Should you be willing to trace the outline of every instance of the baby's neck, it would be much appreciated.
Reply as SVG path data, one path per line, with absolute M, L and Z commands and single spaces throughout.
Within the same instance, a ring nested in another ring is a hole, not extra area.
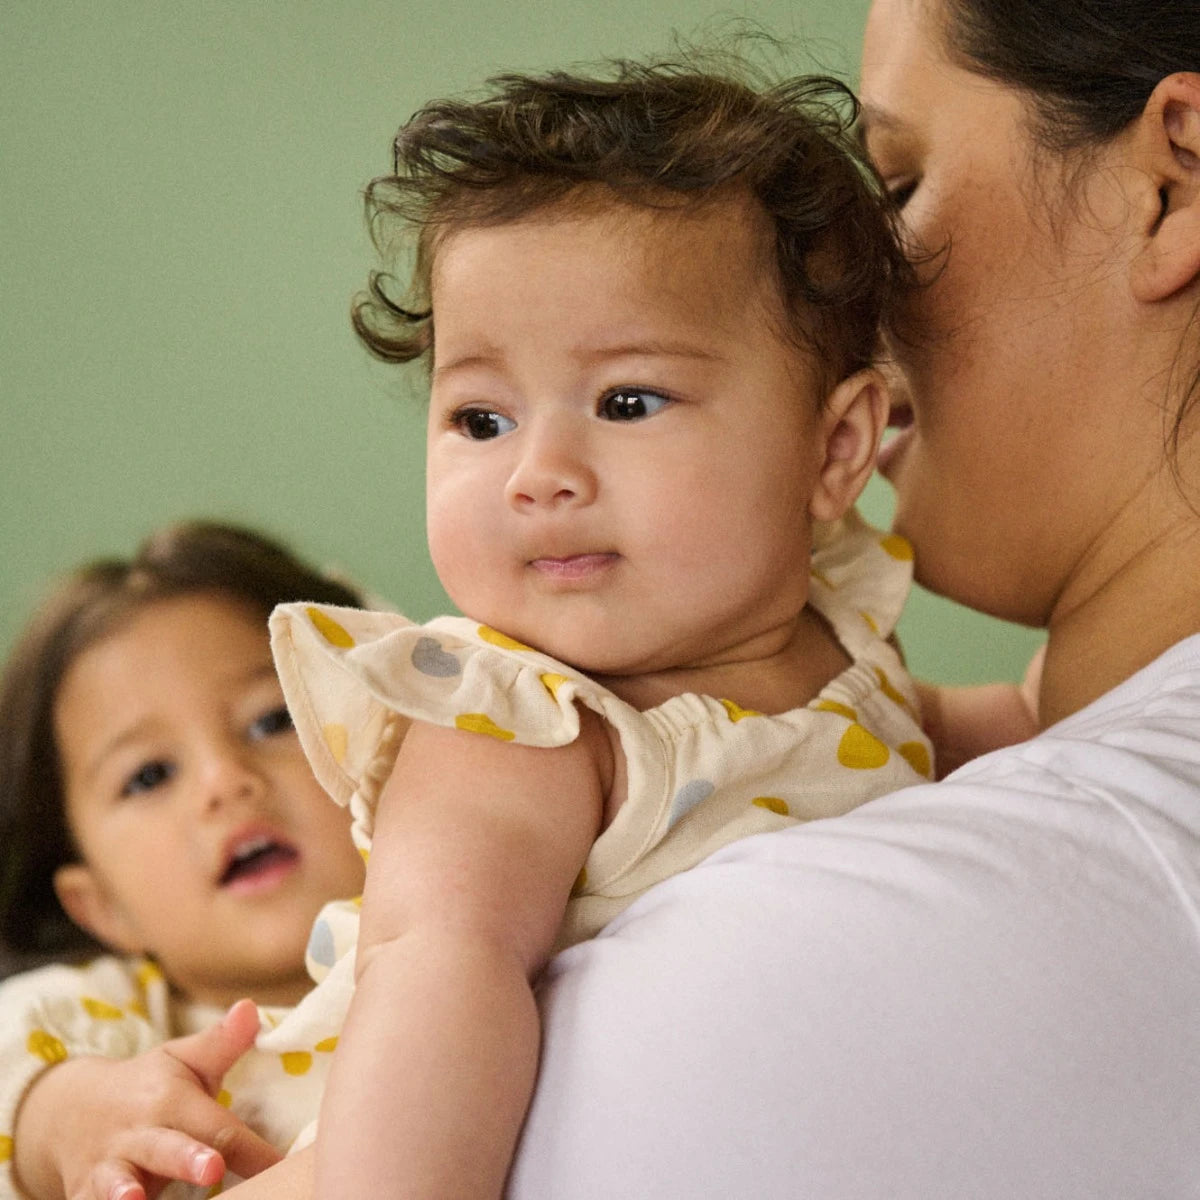
M 680 694 L 696 693 L 733 701 L 741 707 L 773 715 L 806 705 L 823 687 L 850 665 L 850 659 L 823 618 L 810 608 L 805 607 L 791 627 L 751 649 L 700 663 L 689 663 L 641 675 L 594 675 L 595 679 L 638 710 L 650 709 Z

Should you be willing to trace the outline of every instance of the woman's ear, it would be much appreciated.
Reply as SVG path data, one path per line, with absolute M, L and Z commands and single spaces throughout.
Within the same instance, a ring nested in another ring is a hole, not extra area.
M 132 933 L 120 910 L 108 893 L 102 882 L 89 867 L 81 863 L 73 863 L 57 868 L 53 880 L 54 890 L 61 906 L 71 921 L 106 946 L 121 953 L 136 954 L 144 950 Z
M 1152 93 L 1140 118 L 1136 134 L 1149 174 L 1148 182 L 1157 192 L 1148 198 L 1144 244 L 1132 265 L 1131 286 L 1134 297 L 1145 304 L 1167 299 L 1200 278 L 1200 72 L 1180 72 L 1162 79 Z
M 810 515 L 818 521 L 837 520 L 852 506 L 864 488 L 874 468 L 880 441 L 885 428 L 889 409 L 887 385 L 879 371 L 869 368 L 858 372 L 839 383 L 826 400 L 821 416 L 825 452 L 809 507 Z

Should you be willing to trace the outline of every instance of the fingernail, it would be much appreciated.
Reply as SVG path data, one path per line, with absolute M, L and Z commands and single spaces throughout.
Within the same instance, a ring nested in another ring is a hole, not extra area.
M 205 1176 L 218 1161 L 218 1156 L 211 1150 L 204 1149 L 192 1151 L 191 1159 L 194 1170 L 196 1176 Z

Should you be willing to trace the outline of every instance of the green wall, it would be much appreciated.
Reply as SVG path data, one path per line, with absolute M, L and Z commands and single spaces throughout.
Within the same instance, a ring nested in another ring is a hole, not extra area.
M 126 553 L 149 528 L 182 515 L 212 515 L 264 526 L 320 560 L 340 566 L 414 616 L 428 617 L 446 604 L 423 549 L 420 384 L 369 360 L 348 331 L 347 305 L 372 262 L 361 219 L 360 189 L 388 165 L 391 133 L 425 99 L 470 87 L 495 70 L 541 68 L 668 49 L 672 32 L 695 35 L 731 17 L 748 17 L 809 47 L 796 66 L 853 77 L 866 0 L 751 0 L 726 8 L 706 0 L 608 0 L 595 4 L 510 0 L 241 2 L 2 0 L 0 24 L 0 652 L 9 645 L 49 576 L 97 553 Z M 1032 637 L 919 596 L 901 629 L 914 667 L 933 678 L 968 679 L 1018 674 Z M 869 514 L 886 520 L 886 488 L 868 496 Z

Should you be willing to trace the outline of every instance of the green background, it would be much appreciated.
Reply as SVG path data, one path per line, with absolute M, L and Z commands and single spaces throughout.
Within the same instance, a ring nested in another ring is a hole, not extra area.
M 542 68 L 670 50 L 673 33 L 702 40 L 746 17 L 786 40 L 794 70 L 822 69 L 853 80 L 867 0 L 767 0 L 724 6 L 702 0 L 606 0 L 602 3 L 316 0 L 300 3 L 1 0 L 0 34 L 0 651 L 6 650 L 51 575 L 99 553 L 126 554 L 151 527 L 181 516 L 210 515 L 262 526 L 322 563 L 338 566 L 417 619 L 447 607 L 423 547 L 421 377 L 371 362 L 349 332 L 347 305 L 373 263 L 361 216 L 361 188 L 386 168 L 394 129 L 426 99 L 471 88 L 497 70 Z M 1036 638 L 919 593 L 900 629 L 912 665 L 920 674 L 949 681 L 1018 676 Z M 873 483 L 864 506 L 873 520 L 888 520 L 887 488 Z

